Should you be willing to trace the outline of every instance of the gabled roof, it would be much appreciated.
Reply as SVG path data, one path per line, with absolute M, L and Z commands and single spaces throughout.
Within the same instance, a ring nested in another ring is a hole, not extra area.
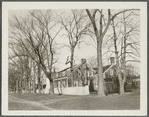
M 67 70 L 71 68 L 71 67 L 68 67 L 64 69 L 56 73 L 59 73 Z M 74 68 L 75 68 L 79 65 L 77 64 L 72 67 Z
M 85 62 L 83 63 L 77 64 L 73 66 L 73 73 L 75 71 L 80 67 L 85 64 L 86 64 L 89 69 L 93 69 Z M 59 73 L 69 69 L 69 71 L 71 67 L 67 67 L 69 68 L 65 68 L 65 69 L 58 72 L 56 73 Z M 72 73 L 70 73 L 66 76 L 68 76 Z
M 110 65 L 103 66 L 103 73 L 104 73 L 109 70 L 109 69 L 113 67 L 113 65 L 116 65 L 114 64 Z M 92 68 L 97 72 L 94 74 L 97 74 L 98 70 L 98 68 Z
M 108 68 L 112 65 L 105 65 L 107 66 L 103 66 L 103 74 Z

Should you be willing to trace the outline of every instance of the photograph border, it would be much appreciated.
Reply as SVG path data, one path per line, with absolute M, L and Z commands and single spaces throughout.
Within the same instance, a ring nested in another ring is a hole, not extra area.
M 2 78 L 1 82 L 2 86 L 2 99 L 1 103 L 2 103 L 1 109 L 2 115 L 66 115 L 76 115 L 95 116 L 99 115 L 106 116 L 117 116 L 115 115 L 124 116 L 128 116 L 126 115 L 133 116 L 140 116 L 147 115 L 147 2 L 2 2 Z M 80 111 L 74 110 L 64 110 L 36 111 L 12 111 L 8 110 L 8 10 L 12 10 L 10 9 L 16 10 L 37 9 L 87 9 L 85 8 L 92 9 L 98 8 L 109 9 L 126 9 L 131 8 L 140 9 L 140 38 L 140 74 L 141 78 L 140 91 L 140 110 L 85 110 L 78 110 Z

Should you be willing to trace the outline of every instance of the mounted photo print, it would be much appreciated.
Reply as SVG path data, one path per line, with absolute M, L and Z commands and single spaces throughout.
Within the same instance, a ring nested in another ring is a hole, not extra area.
M 97 116 L 142 116 L 147 115 L 147 2 L 2 2 L 2 115 L 51 115 L 60 115 Z

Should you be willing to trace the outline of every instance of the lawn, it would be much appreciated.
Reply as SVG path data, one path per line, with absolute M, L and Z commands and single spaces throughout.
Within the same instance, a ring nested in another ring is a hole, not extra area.
M 19 103 L 13 102 L 9 102 L 8 107 L 9 110 L 45 110 L 47 109 L 41 107 L 30 105 L 32 104 Z
M 127 93 L 121 96 L 117 94 L 112 94 L 102 98 L 98 98 L 96 94 L 91 94 L 87 96 L 79 96 L 61 95 L 50 95 L 48 94 L 44 95 L 34 94 L 36 95 L 30 94 L 31 95 L 23 94 L 9 94 L 12 96 L 31 102 L 33 101 L 39 103 L 44 106 L 48 108 L 50 108 L 58 110 L 139 110 L 140 108 L 140 93 L 139 90 L 128 93 Z M 21 110 L 23 109 L 25 110 L 28 108 L 29 104 L 23 104 L 19 107 L 20 102 L 16 104 L 12 102 L 9 102 L 9 109 L 13 109 L 12 106 L 13 105 L 17 105 L 15 106 L 16 110 L 17 108 Z M 28 110 L 42 110 L 45 108 L 41 108 L 40 106 L 31 105 Z
M 41 101 L 43 101 L 56 99 L 60 99 L 74 97 L 81 97 L 79 96 L 65 95 L 57 95 L 43 94 L 21 94 L 11 93 L 13 94 L 9 94 L 9 95 L 22 99 L 29 101 L 38 101 L 36 102 Z
M 88 96 L 81 98 L 72 99 L 60 101 L 46 105 L 45 106 L 62 110 L 139 110 L 140 108 L 140 98 L 139 93 L 133 93 L 131 94 L 126 94 L 122 96 L 116 95 L 110 95 L 103 98 L 99 98 L 94 96 Z

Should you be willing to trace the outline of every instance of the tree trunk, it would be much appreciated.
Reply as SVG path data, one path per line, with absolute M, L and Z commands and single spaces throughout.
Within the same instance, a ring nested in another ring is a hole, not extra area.
M 117 48 L 115 45 L 115 50 L 116 62 L 116 66 L 117 72 L 119 83 L 119 93 L 120 95 L 124 94 L 124 83 L 122 77 L 120 68 L 119 63 L 119 61 Z M 116 44 L 116 39 L 114 43 Z
M 125 61 L 126 57 L 126 39 L 127 41 L 126 36 L 126 26 L 125 17 L 125 13 L 123 13 L 123 17 L 124 31 L 124 51 L 122 60 L 122 64 L 123 68 L 122 66 L 123 72 L 123 81 L 125 84 L 126 80 L 126 59 Z
M 51 76 L 49 79 L 50 83 L 50 87 L 49 92 L 52 96 L 54 93 L 54 84 L 52 83 L 54 83 L 53 80 L 52 78 L 51 80 Z
M 19 87 L 19 93 L 22 93 L 22 82 L 24 70 L 23 71 L 23 67 L 22 65 L 20 78 Z
M 31 84 L 32 80 L 31 74 L 31 70 L 29 64 L 29 59 L 27 59 L 28 61 L 28 65 L 27 69 L 28 67 L 28 72 L 29 84 L 29 93 L 31 93 L 31 86 L 32 88 Z
M 54 93 L 54 89 L 53 80 L 54 79 L 50 80 L 50 94 L 53 95 Z
M 35 65 L 33 61 L 33 68 L 34 72 L 33 85 L 33 93 L 35 94 L 36 93 L 35 82 Z
M 119 93 L 120 95 L 123 94 L 124 87 L 123 82 L 123 81 L 120 68 L 119 65 L 119 61 L 118 56 L 117 47 L 115 47 L 115 51 L 116 61 L 116 66 L 117 72 L 119 83 Z
M 73 65 L 74 53 L 74 48 L 72 46 L 71 53 L 71 60 L 70 64 L 71 70 L 71 86 L 72 88 L 74 83 L 73 78 L 74 80 L 73 75 Z
M 124 94 L 124 84 L 123 80 L 120 80 L 119 83 L 119 93 L 120 95 Z
M 18 93 L 18 79 L 16 79 L 16 93 Z
M 40 76 L 40 64 L 38 64 L 38 87 L 39 95 L 41 93 L 41 89 Z
M 121 71 L 119 64 L 119 60 L 117 47 L 116 40 L 117 42 L 117 37 L 114 25 L 114 21 L 113 23 L 112 27 L 113 25 L 114 39 L 114 44 L 115 52 L 116 62 L 116 66 L 117 72 L 119 83 L 119 93 L 121 96 L 124 92 L 124 83 L 122 78 Z
M 29 79 L 29 92 L 31 95 L 31 81 Z
M 22 78 L 20 78 L 19 85 L 19 92 L 21 95 L 22 91 Z
M 97 55 L 98 69 L 98 96 L 100 97 L 104 97 L 105 96 L 104 89 L 104 85 L 103 72 L 102 58 L 102 47 L 100 41 L 99 43 L 99 38 L 97 41 Z

